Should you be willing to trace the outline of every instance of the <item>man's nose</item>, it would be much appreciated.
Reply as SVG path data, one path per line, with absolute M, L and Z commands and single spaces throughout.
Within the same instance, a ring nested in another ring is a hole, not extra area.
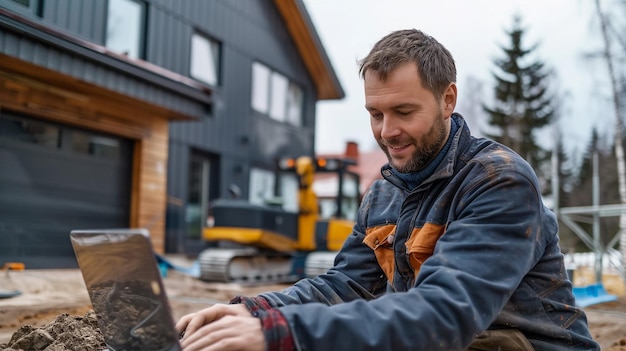
M 396 119 L 387 115 L 383 117 L 382 123 L 381 136 L 384 139 L 391 139 L 400 135 L 402 130 L 400 129 Z

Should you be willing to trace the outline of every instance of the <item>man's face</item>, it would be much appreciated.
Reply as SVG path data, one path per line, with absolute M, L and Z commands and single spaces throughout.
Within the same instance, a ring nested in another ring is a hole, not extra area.
M 452 109 L 446 106 L 446 97 L 439 100 L 429 91 L 422 86 L 416 64 L 408 63 L 400 66 L 389 75 L 385 81 L 379 79 L 377 72 L 373 71 L 366 71 L 364 78 L 366 108 L 369 112 L 373 134 L 379 145 L 386 154 L 391 165 L 397 170 L 404 173 L 415 172 L 423 168 L 435 158 L 437 154 L 446 142 L 450 127 L 450 117 Z

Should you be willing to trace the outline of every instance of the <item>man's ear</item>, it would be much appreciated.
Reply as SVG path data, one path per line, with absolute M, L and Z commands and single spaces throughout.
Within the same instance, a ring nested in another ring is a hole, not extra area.
M 454 111 L 456 105 L 457 97 L 457 88 L 455 83 L 451 83 L 446 89 L 443 94 L 442 101 L 442 110 L 445 118 L 449 118 Z

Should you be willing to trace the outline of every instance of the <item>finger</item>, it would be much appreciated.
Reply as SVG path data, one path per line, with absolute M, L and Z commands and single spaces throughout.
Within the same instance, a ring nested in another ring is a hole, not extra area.
M 256 350 L 263 351 L 265 348 L 265 341 L 260 322 L 257 318 L 251 317 L 244 317 L 226 316 L 213 323 L 205 325 L 181 342 L 184 351 L 189 351 L 200 350 L 204 351 L 231 350 Z
M 205 344 L 201 342 L 197 344 L 182 349 L 185 351 L 252 351 L 246 341 L 244 336 L 240 335 L 235 337 L 228 337 L 222 338 L 214 342 L 215 343 Z M 265 350 L 263 348 L 261 351 Z
M 212 323 L 208 323 L 201 326 L 192 332 L 185 333 L 185 338 L 181 341 L 181 345 L 184 347 L 191 345 L 201 344 L 205 346 L 210 345 L 229 335 L 231 329 L 237 329 L 237 323 L 230 320 L 234 317 L 226 316 Z
M 183 339 L 194 333 L 203 326 L 211 323 L 221 318 L 226 315 L 233 314 L 228 307 L 230 305 L 217 304 L 202 310 L 192 315 L 190 319 L 187 321 L 186 326 L 184 330 L 184 335 Z
M 237 332 L 233 329 L 217 329 L 207 334 L 199 331 L 194 334 L 194 339 L 186 340 L 180 344 L 184 351 L 216 351 L 225 350 L 230 351 L 245 350 L 249 341 L 247 336 Z
M 183 331 L 184 333 L 183 339 L 187 338 L 190 335 L 192 335 L 203 326 L 208 323 L 205 319 L 204 315 L 200 313 L 196 313 L 193 317 L 187 324 L 185 330 Z
M 186 328 L 189 322 L 193 317 L 196 313 L 193 313 L 185 315 L 178 320 L 175 325 L 175 328 L 179 334 L 183 332 Z

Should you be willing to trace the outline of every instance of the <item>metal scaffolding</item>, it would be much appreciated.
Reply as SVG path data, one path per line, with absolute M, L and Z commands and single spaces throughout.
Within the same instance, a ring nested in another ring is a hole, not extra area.
M 600 233 L 600 218 L 620 216 L 626 212 L 626 204 L 599 205 L 599 186 L 598 163 L 598 155 L 594 152 L 593 159 L 593 168 L 592 189 L 593 195 L 592 206 L 585 206 L 558 208 L 558 195 L 555 199 L 554 210 L 558 217 L 582 240 L 584 244 L 594 252 L 595 256 L 595 265 L 594 263 L 596 283 L 602 283 L 603 258 L 605 253 L 620 252 L 614 247 L 618 244 L 621 234 L 621 230 L 612 238 L 606 246 L 602 244 Z M 608 255 L 610 262 L 619 272 L 621 276 L 626 278 L 623 259 L 612 259 L 620 255 Z M 578 223 L 592 223 L 592 235 L 588 234 Z M 557 191 L 552 193 L 558 194 L 558 179 L 554 179 L 559 177 L 553 177 L 553 189 Z

